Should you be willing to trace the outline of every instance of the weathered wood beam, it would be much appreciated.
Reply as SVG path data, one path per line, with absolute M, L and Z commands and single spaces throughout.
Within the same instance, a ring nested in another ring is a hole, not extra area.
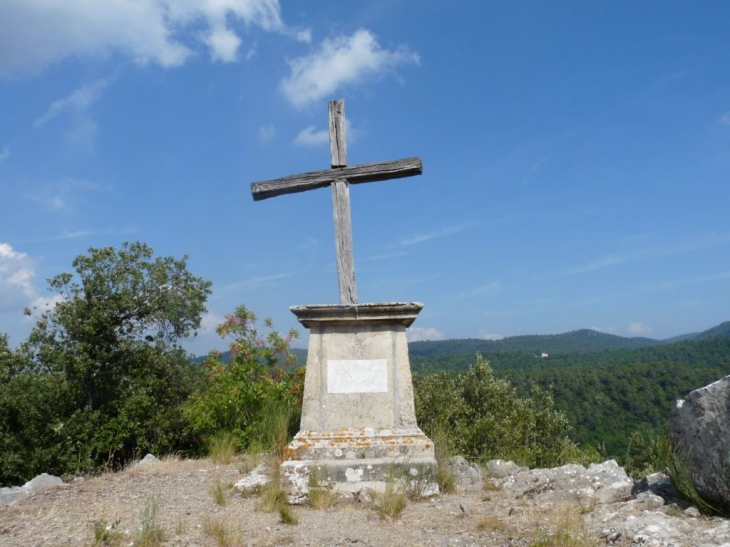
M 357 296 L 352 238 L 350 201 L 349 192 L 349 183 L 345 180 L 337 180 L 331 186 L 332 192 L 336 255 L 340 301 L 340 305 L 350 305 L 357 304 Z
M 330 185 L 337 180 L 344 179 L 353 184 L 407 177 L 422 174 L 423 170 L 421 158 L 416 157 L 405 159 L 374 163 L 342 168 L 317 171 L 270 180 L 252 183 L 251 188 L 254 201 L 258 201 L 281 195 L 301 192 Z
M 329 122 L 329 135 L 331 154 L 331 168 L 342 168 L 347 166 L 347 148 L 346 143 L 345 120 L 344 99 L 331 101 L 328 103 L 329 114 L 328 118 Z

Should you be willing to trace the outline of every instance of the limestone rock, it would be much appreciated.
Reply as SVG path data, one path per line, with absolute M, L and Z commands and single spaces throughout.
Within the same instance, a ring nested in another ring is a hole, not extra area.
M 142 466 L 154 465 L 155 464 L 160 463 L 160 460 L 153 455 L 151 454 L 147 454 L 143 459 L 139 461 L 137 465 Z
M 670 418 L 670 436 L 680 452 L 686 459 L 698 493 L 708 501 L 730 510 L 730 375 L 725 378 L 689 393 L 686 399 L 677 401 Z
M 61 478 L 46 473 L 42 473 L 24 484 L 22 487 L 8 487 L 0 488 L 0 506 L 10 505 L 16 501 L 36 491 L 55 487 L 64 486 L 65 484 Z
M 267 473 L 267 469 L 264 464 L 260 464 L 248 474 L 234 484 L 234 488 L 244 495 L 250 495 L 262 488 L 271 480 Z
M 539 499 L 548 502 L 561 502 L 577 505 L 586 510 L 597 504 L 610 504 L 631 499 L 634 483 L 613 459 L 600 464 L 591 464 L 588 469 L 579 464 L 571 464 L 552 469 L 543 469 L 523 470 L 494 481 L 502 489 L 514 492 L 516 498 Z
M 454 473 L 454 482 L 458 489 L 462 491 L 482 490 L 483 486 L 483 477 L 482 472 L 477 464 L 467 462 L 462 456 L 454 456 L 447 461 Z
M 498 459 L 487 461 L 486 466 L 487 474 L 491 477 L 499 479 L 506 477 L 506 476 L 514 474 L 520 471 L 519 465 L 518 467 L 514 462 Z

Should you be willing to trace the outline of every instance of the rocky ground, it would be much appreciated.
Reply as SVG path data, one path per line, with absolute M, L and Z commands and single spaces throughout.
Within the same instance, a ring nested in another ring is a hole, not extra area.
M 461 491 L 409 503 L 398 517 L 381 516 L 372 500 L 343 499 L 328 510 L 299 505 L 292 508 L 298 524 L 283 524 L 278 512 L 270 513 L 259 509 L 260 501 L 256 495 L 244 496 L 233 487 L 251 467 L 239 461 L 226 465 L 215 465 L 209 460 L 180 460 L 170 459 L 92 478 L 77 479 L 65 485 L 2 491 L 0 513 L 0 544 L 9 547 L 100 545 L 132 546 L 141 536 L 143 528 L 162 531 L 162 546 L 310 545 L 423 546 L 519 546 L 576 545 L 730 547 L 730 520 L 701 517 L 695 509 L 677 501 L 668 480 L 661 476 L 650 477 L 643 485 L 634 484 L 613 461 L 589 468 L 570 466 L 549 470 L 526 470 L 506 462 L 491 462 L 483 478 L 478 469 L 460 460 L 455 461 Z M 218 503 L 214 497 L 217 486 L 225 493 L 225 506 Z M 156 500 L 157 514 L 150 513 L 152 499 Z

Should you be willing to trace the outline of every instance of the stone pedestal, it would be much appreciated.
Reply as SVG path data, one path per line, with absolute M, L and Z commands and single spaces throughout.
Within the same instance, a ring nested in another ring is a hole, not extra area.
M 423 306 L 419 303 L 380 303 L 347 306 L 329 305 L 292 307 L 292 311 L 310 332 L 300 431 L 286 448 L 281 469 L 282 481 L 293 497 L 307 493 L 311 469 L 316 468 L 340 491 L 356 492 L 366 488 L 382 491 L 388 478 L 394 475 L 414 482 L 423 495 L 438 493 L 433 444 L 417 426 L 405 328 L 412 323 Z

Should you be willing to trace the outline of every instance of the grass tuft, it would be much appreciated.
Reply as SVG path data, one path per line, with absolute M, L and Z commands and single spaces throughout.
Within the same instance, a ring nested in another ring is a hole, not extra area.
M 567 511 L 559 522 L 556 529 L 553 533 L 546 533 L 542 532 L 536 542 L 530 543 L 530 547 L 600 547 L 601 543 L 598 538 L 586 529 L 580 516 L 573 511 Z
M 406 498 L 406 494 L 391 480 L 387 480 L 384 492 L 373 492 L 373 509 L 378 513 L 381 518 L 388 517 L 398 518 L 407 505 Z
M 223 483 L 219 476 L 211 487 L 209 491 L 213 497 L 216 503 L 221 506 L 226 506 L 227 504 L 226 486 Z
M 310 470 L 308 486 L 308 497 L 310 505 L 317 509 L 326 509 L 334 506 L 337 500 L 337 495 L 334 490 L 332 482 L 327 479 L 327 471 L 318 465 Z
M 727 512 L 705 500 L 697 491 L 694 482 L 694 478 L 689 466 L 687 456 L 679 448 L 674 446 L 670 440 L 666 439 L 662 446 L 662 456 L 666 464 L 667 473 L 672 483 L 680 494 L 687 500 L 696 506 L 703 515 L 713 515 L 730 516 Z
M 218 464 L 230 464 L 236 453 L 236 441 L 234 435 L 230 432 L 223 431 L 212 437 L 208 442 L 208 449 L 212 462 Z
M 236 537 L 235 530 L 227 523 L 224 520 L 212 517 L 204 517 L 202 525 L 202 529 L 204 534 L 217 540 L 219 547 L 233 547 L 241 544 Z

